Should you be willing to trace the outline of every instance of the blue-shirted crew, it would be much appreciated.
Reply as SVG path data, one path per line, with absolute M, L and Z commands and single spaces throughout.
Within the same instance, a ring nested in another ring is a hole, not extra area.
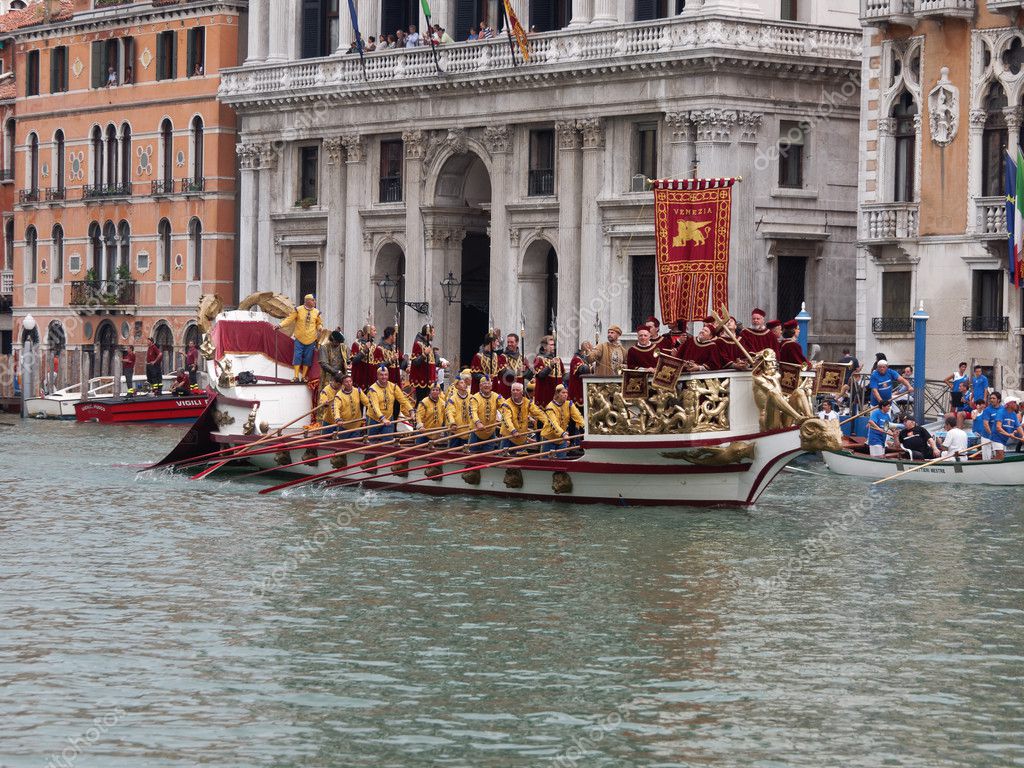
M 986 394 L 989 387 L 989 380 L 982 372 L 982 368 L 979 364 L 974 367 L 974 373 L 971 379 L 971 392 L 973 401 L 977 407 L 986 401 Z
M 1005 455 L 1005 448 L 1011 440 L 1021 440 L 1022 434 L 1019 410 L 1019 401 L 1013 397 L 1008 397 L 1003 405 L 1000 421 L 996 423 L 996 431 L 999 437 L 998 444 L 994 446 L 995 452 L 1000 454 L 1000 444 L 1003 448 L 1003 452 Z M 996 458 L 1003 458 L 1001 455 Z
M 996 425 L 1003 419 L 1003 410 L 1001 392 L 994 391 L 989 394 L 989 403 L 976 418 L 973 423 L 975 432 L 982 438 L 982 459 L 987 460 L 992 458 L 993 451 L 999 452 L 1005 449 L 1005 443 L 1000 438 Z
M 954 412 L 959 409 L 962 404 L 960 384 L 970 382 L 970 374 L 967 362 L 963 361 L 959 363 L 957 371 L 952 374 L 945 379 L 945 383 L 950 386 L 951 394 L 952 409 Z
M 905 378 L 889 368 L 887 360 L 881 359 L 876 362 L 876 368 L 870 375 L 869 387 L 871 394 L 871 405 L 878 405 L 881 401 L 892 400 L 894 386 L 901 383 L 907 392 L 912 392 L 913 388 L 910 382 Z
M 867 442 L 871 456 L 884 456 L 886 442 L 889 435 L 889 426 L 891 422 L 890 403 L 889 399 L 883 399 L 878 404 L 877 408 L 871 412 L 867 426 Z

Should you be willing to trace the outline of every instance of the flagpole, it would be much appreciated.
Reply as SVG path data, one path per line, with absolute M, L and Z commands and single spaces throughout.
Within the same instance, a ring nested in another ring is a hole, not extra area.
M 437 47 L 440 43 L 440 37 L 435 45 L 432 34 L 431 16 L 429 6 L 427 0 L 421 0 L 425 18 L 427 23 L 428 43 L 432 51 L 432 55 L 435 66 L 438 75 L 443 75 L 441 68 L 440 70 Z
M 505 5 L 505 0 L 500 0 L 499 4 L 507 33 L 513 66 L 518 67 L 518 64 L 515 53 L 515 47 L 512 34 L 511 25 Z
M 364 46 L 358 21 L 358 17 L 355 5 L 355 0 L 348 0 L 348 4 L 354 32 L 356 39 L 357 52 L 360 58 L 361 68 L 364 76 L 364 80 L 368 80 L 364 51 Z

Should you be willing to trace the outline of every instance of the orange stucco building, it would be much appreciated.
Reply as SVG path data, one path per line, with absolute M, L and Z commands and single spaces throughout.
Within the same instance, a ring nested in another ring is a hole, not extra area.
M 46 354 L 44 370 L 50 371 L 54 355 L 68 362 L 58 366 L 58 381 L 77 378 L 76 362 L 84 359 L 93 375 L 109 372 L 118 346 L 131 343 L 142 353 L 149 335 L 164 349 L 167 367 L 179 361 L 186 341 L 199 338 L 194 323 L 199 295 L 212 292 L 233 301 L 237 256 L 235 114 L 217 101 L 220 69 L 237 65 L 244 57 L 245 3 L 238 0 L 156 0 L 140 2 L 105 0 L 43 1 L 22 13 L 36 13 L 33 23 L 13 31 L 16 96 L 14 117 L 4 124 L 5 168 L 12 167 L 16 197 L 13 214 L 5 220 L 5 244 L 13 256 L 15 342 L 20 338 L 22 321 L 29 313 L 35 318 Z
M 862 97 L 857 318 L 860 359 L 881 351 L 900 364 L 913 361 L 914 329 L 910 314 L 923 305 L 928 315 L 927 376 L 940 379 L 952 372 L 960 361 L 982 365 L 996 387 L 1019 389 L 1024 359 L 1024 303 L 1008 272 L 1004 148 L 1015 151 L 1022 138 L 1024 87 L 1020 74 L 1024 64 L 1024 17 L 1019 0 L 861 0 L 861 18 L 866 29 Z

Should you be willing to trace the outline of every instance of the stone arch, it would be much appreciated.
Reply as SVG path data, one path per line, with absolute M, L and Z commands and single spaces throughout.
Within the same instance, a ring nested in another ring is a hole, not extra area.
M 173 332 L 166 320 L 160 320 L 154 325 L 152 335 L 156 344 L 161 350 L 163 354 L 161 365 L 163 374 L 166 374 L 177 367 L 175 359 L 174 348 Z
M 96 331 L 94 346 L 94 360 L 93 375 L 97 376 L 112 375 L 113 371 L 113 359 L 118 349 L 118 339 L 117 330 L 112 320 L 106 319 L 100 323 Z
M 528 345 L 523 352 L 530 353 L 536 352 L 536 344 L 543 335 L 550 333 L 554 324 L 552 316 L 557 304 L 558 261 L 556 245 L 548 238 L 538 234 L 528 241 L 523 250 L 522 264 L 519 269 L 519 299 Z
M 387 304 L 382 296 L 381 283 L 388 278 L 396 282 L 395 299 L 401 303 L 406 299 L 406 272 L 407 266 L 405 250 L 395 239 L 388 239 L 380 245 L 375 255 L 370 288 L 372 295 L 373 317 L 378 327 L 378 342 L 385 326 L 393 326 L 396 313 L 400 313 L 401 304 Z M 406 330 L 400 325 L 399 345 L 401 343 Z

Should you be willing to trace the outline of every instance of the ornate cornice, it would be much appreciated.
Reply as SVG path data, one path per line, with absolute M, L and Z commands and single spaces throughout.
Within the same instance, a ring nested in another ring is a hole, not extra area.
M 732 132 L 738 122 L 738 113 L 734 110 L 707 109 L 691 111 L 689 117 L 696 127 L 696 137 L 698 142 L 730 143 L 732 136 Z

